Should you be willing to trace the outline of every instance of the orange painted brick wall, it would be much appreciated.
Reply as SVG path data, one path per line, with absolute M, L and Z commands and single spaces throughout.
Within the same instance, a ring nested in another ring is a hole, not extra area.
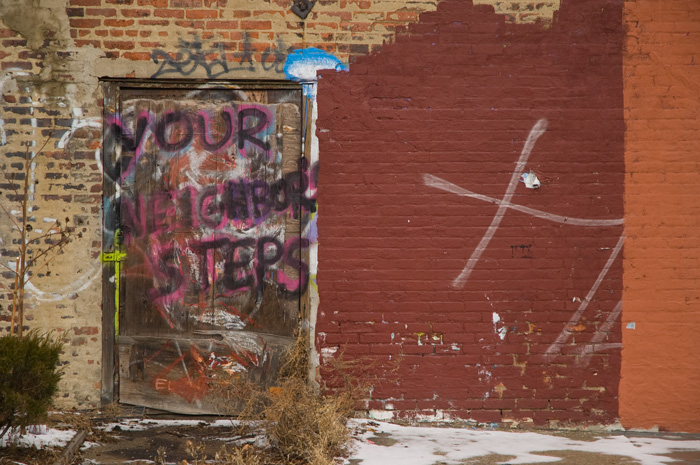
M 697 333 L 700 325 L 700 163 L 700 2 L 693 0 L 677 0 L 663 1 L 644 0 L 626 3 L 625 20 L 628 26 L 627 50 L 624 63 L 626 132 L 626 184 L 625 207 L 626 232 L 623 305 L 623 344 L 620 398 L 620 417 L 624 426 L 630 428 L 658 428 L 679 431 L 700 431 L 700 339 Z

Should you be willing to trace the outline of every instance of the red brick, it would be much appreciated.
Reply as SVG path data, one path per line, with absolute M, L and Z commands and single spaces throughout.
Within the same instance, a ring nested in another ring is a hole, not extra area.
M 125 41 L 109 41 L 105 40 L 103 43 L 103 47 L 107 49 L 130 50 L 134 49 L 135 46 L 133 42 Z
M 184 11 L 175 9 L 154 9 L 154 16 L 157 17 L 173 18 L 184 19 Z
M 170 8 L 201 8 L 203 5 L 203 0 L 170 0 Z
M 112 17 L 116 16 L 116 9 L 112 8 L 97 8 L 99 9 L 91 8 L 87 8 L 85 11 L 88 16 Z
M 238 29 L 238 21 L 220 21 L 206 21 L 206 29 Z
M 152 14 L 150 10 L 142 9 L 125 9 L 120 9 L 120 14 L 124 17 L 130 17 L 137 18 L 148 17 Z
M 214 10 L 186 10 L 186 17 L 189 19 L 210 19 L 217 18 L 217 12 Z
M 130 60 L 139 61 L 149 61 L 151 58 L 151 54 L 147 52 L 123 52 L 122 57 Z
M 169 25 L 169 21 L 167 20 L 140 20 L 137 22 L 141 25 L 148 26 L 165 26 Z
M 240 21 L 240 28 L 244 30 L 253 30 L 258 31 L 263 30 L 267 30 L 271 29 L 271 21 L 261 21 L 245 20 Z
M 93 28 L 101 25 L 101 20 L 99 19 L 72 18 L 71 18 L 70 17 L 69 22 L 71 27 L 78 28 Z
M 115 27 L 127 27 L 132 25 L 136 22 L 133 20 L 122 20 L 106 19 L 104 22 L 104 26 Z
M 97 40 L 75 40 L 75 45 L 79 47 L 91 46 L 95 48 L 99 48 L 101 43 Z
M 175 23 L 177 26 L 190 29 L 204 29 L 205 24 L 204 21 L 194 21 L 180 20 L 176 20 Z

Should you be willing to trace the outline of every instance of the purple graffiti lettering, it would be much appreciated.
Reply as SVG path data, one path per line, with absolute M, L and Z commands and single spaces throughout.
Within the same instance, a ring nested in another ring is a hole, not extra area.
M 226 148 L 232 143 L 234 114 L 231 109 L 227 108 L 221 111 L 220 116 L 224 123 L 224 134 L 218 142 L 210 142 L 209 137 L 212 132 L 210 118 L 207 112 L 201 110 L 198 114 L 198 120 L 199 128 L 202 132 L 202 137 L 201 141 L 204 148 L 211 152 L 216 152 Z
M 262 149 L 267 153 L 270 149 L 270 144 L 265 140 L 255 136 L 265 131 L 268 127 L 268 121 L 273 120 L 264 107 L 259 107 L 251 105 L 242 105 L 238 113 L 237 145 L 240 152 L 243 157 L 248 157 L 246 149 L 246 141 Z
M 158 234 L 167 233 L 173 231 L 175 226 L 174 221 L 175 207 L 171 193 L 167 192 L 158 192 L 151 195 L 148 203 L 149 211 L 148 223 L 151 234 Z
M 255 218 L 265 218 L 269 213 L 271 209 L 270 200 L 270 185 L 266 182 L 262 180 L 256 180 L 251 183 L 251 188 L 250 203 L 252 208 L 253 214 Z
M 222 185 L 212 185 L 204 188 L 198 197 L 197 204 L 200 223 L 207 227 L 214 229 L 218 229 L 224 226 L 225 219 L 224 212 L 225 207 L 220 194 Z
M 287 295 L 294 295 L 305 290 L 308 285 L 310 275 L 308 266 L 301 258 L 301 253 L 303 249 L 307 249 L 311 242 L 306 238 L 295 237 L 287 240 L 285 244 L 283 260 L 285 264 L 296 270 L 299 274 L 299 278 L 295 280 L 290 278 L 283 272 L 278 273 L 277 280 L 280 285 Z M 295 256 L 297 252 L 299 256 Z
M 136 131 L 132 133 L 124 119 L 118 116 L 107 117 L 105 136 L 105 153 L 114 153 L 114 160 L 105 157 L 105 173 L 115 182 L 123 181 L 138 167 L 137 161 L 143 152 L 147 136 L 152 135 L 159 149 L 170 154 L 181 152 L 197 140 L 205 150 L 214 153 L 227 149 L 237 141 L 237 147 L 241 157 L 248 157 L 247 148 L 253 146 L 265 151 L 268 156 L 270 151 L 269 133 L 274 124 L 274 116 L 266 106 L 257 104 L 227 105 L 217 111 L 223 133 L 219 138 L 215 137 L 214 125 L 209 110 L 202 110 L 192 117 L 185 111 L 170 111 L 158 116 L 143 111 L 136 119 Z M 115 154 L 120 154 L 118 160 Z
M 198 288 L 200 293 L 207 293 L 213 284 L 226 293 L 252 292 L 257 299 L 261 298 L 265 290 L 266 282 L 275 279 L 286 298 L 293 298 L 306 289 L 309 281 L 309 267 L 301 258 L 302 250 L 309 248 L 309 239 L 294 237 L 283 242 L 271 235 L 258 238 L 233 239 L 226 237 L 188 241 L 186 247 L 196 255 L 198 259 L 185 259 L 186 263 L 179 263 L 180 257 L 188 257 L 187 253 L 178 254 L 178 249 L 172 246 L 163 247 L 154 251 L 153 273 L 161 284 L 151 291 L 151 297 L 158 302 L 174 302 L 181 298 L 186 289 L 194 290 Z M 294 278 L 277 269 L 281 264 L 297 271 L 298 277 Z M 216 275 L 216 262 L 223 263 L 223 271 Z
M 230 246 L 225 255 L 223 286 L 230 292 L 244 291 L 249 288 L 255 286 L 255 276 L 250 271 L 250 265 L 253 255 L 252 251 L 248 252 L 255 247 L 255 239 L 251 238 L 233 241 Z
M 224 201 L 227 218 L 233 222 L 234 226 L 248 225 L 250 216 L 248 205 L 249 189 L 248 183 L 244 180 L 238 181 L 230 181 L 226 184 L 224 192 Z
M 289 172 L 276 181 L 269 183 L 263 180 L 250 180 L 243 179 L 227 181 L 221 184 L 212 184 L 199 189 L 189 186 L 179 190 L 152 193 L 147 195 L 137 194 L 131 199 L 124 197 L 121 201 L 121 222 L 126 241 L 176 231 L 192 231 L 202 227 L 212 230 L 220 230 L 230 226 L 235 229 L 248 229 L 259 225 L 272 216 L 290 212 L 293 218 L 298 218 L 302 212 L 314 213 L 316 209 L 315 189 L 311 190 L 313 168 L 309 169 L 308 163 L 300 161 L 301 172 Z
M 256 288 L 258 299 L 261 299 L 264 291 L 265 282 L 264 280 L 266 271 L 277 263 L 282 256 L 284 251 L 282 245 L 279 240 L 273 237 L 263 237 L 258 240 L 256 248 L 255 273 L 256 279 Z
M 187 114 L 183 112 L 176 112 L 172 111 L 167 113 L 157 121 L 155 129 L 155 137 L 158 144 L 162 149 L 171 152 L 177 152 L 187 147 L 193 141 L 193 132 L 194 128 L 192 122 Z M 173 137 L 179 133 L 181 139 L 170 142 Z M 180 131 L 176 131 L 177 127 Z
M 131 237 L 143 237 L 147 235 L 148 231 L 146 216 L 146 210 L 144 198 L 142 194 L 136 194 L 133 203 L 129 199 L 125 198 L 121 199 L 120 206 L 120 226 L 124 235 L 124 239 L 128 241 Z
M 180 299 L 184 293 L 186 288 L 186 280 L 178 263 L 179 258 L 175 246 L 169 246 L 155 251 L 155 262 L 153 268 L 158 279 L 164 285 L 150 289 L 150 296 L 155 302 L 168 303 L 176 301 Z
M 113 180 L 122 180 L 131 172 L 136 161 L 139 157 L 143 149 L 144 137 L 151 120 L 151 115 L 145 112 L 137 117 L 136 127 L 136 131 L 134 135 L 126 128 L 123 122 L 118 116 L 107 118 L 105 141 L 106 145 L 113 144 L 114 149 L 105 150 L 105 153 L 116 153 L 118 146 L 122 156 L 118 159 L 111 160 L 110 157 L 105 157 L 104 164 L 105 173 Z
M 226 238 L 220 238 L 204 241 L 197 241 L 190 244 L 190 248 L 201 257 L 199 272 L 200 280 L 200 287 L 203 292 L 207 291 L 210 287 L 210 276 L 213 282 L 216 278 L 215 273 L 215 261 L 216 261 L 212 255 L 218 249 L 220 249 L 228 245 L 230 241 Z

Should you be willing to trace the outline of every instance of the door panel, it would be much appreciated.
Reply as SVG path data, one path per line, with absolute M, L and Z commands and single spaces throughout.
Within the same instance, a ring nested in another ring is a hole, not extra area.
M 121 263 L 120 298 L 117 341 L 120 402 L 183 413 L 216 413 L 219 406 L 210 385 L 219 370 L 250 378 L 266 386 L 274 385 L 282 354 L 291 345 L 300 321 L 300 296 L 308 287 L 309 269 L 304 259 L 309 242 L 301 237 L 300 221 L 315 209 L 315 201 L 309 197 L 310 169 L 301 156 L 302 97 L 299 89 L 217 89 L 136 87 L 119 89 L 119 111 L 105 120 L 105 150 L 115 150 L 113 166 L 105 166 L 105 175 L 116 182 L 118 219 L 122 252 L 127 255 Z

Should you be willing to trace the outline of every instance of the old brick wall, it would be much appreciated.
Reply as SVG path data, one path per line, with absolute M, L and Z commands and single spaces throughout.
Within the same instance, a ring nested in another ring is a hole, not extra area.
M 58 404 L 62 406 L 92 407 L 100 402 L 101 358 L 101 317 L 103 268 L 112 277 L 114 267 L 100 263 L 100 252 L 110 250 L 111 244 L 102 244 L 101 217 L 103 200 L 101 155 L 102 133 L 102 90 L 99 77 L 234 79 L 285 79 L 284 65 L 290 53 L 300 48 L 319 47 L 347 63 L 351 57 L 369 53 L 391 38 L 396 28 L 417 20 L 420 13 L 435 8 L 435 1 L 400 2 L 380 0 L 318 2 L 305 22 L 290 11 L 291 2 L 204 0 L 14 0 L 0 4 L 0 96 L 0 132 L 1 162 L 12 182 L 0 181 L 4 205 L 13 216 L 19 209 L 11 190 L 21 185 L 25 149 L 35 152 L 48 140 L 45 148 L 31 170 L 33 189 L 29 199 L 35 230 L 47 231 L 55 219 L 68 220 L 78 228 L 72 242 L 32 279 L 27 294 L 27 326 L 68 334 L 68 345 L 64 358 L 66 368 Z M 2 306 L 3 332 L 9 328 L 12 282 L 19 238 L 7 217 L 0 219 L 2 260 Z
M 75 225 L 79 235 L 33 279 L 28 289 L 27 325 L 69 335 L 59 406 L 93 407 L 100 402 L 102 279 L 113 276 L 113 266 L 101 263 L 103 202 L 102 152 L 102 89 L 98 77 L 196 79 L 289 79 L 284 66 L 297 51 L 317 47 L 351 68 L 349 73 L 325 73 L 320 82 L 317 126 L 320 145 L 311 144 L 320 163 L 318 271 L 320 298 L 316 343 L 326 361 L 335 354 L 376 359 L 385 382 L 376 384 L 365 407 L 379 417 L 407 416 L 560 424 L 564 422 L 610 423 L 620 416 L 625 426 L 693 431 L 697 410 L 698 370 L 690 354 L 698 352 L 692 329 L 697 322 L 697 224 L 695 220 L 698 80 L 694 60 L 699 18 L 693 0 L 627 2 L 623 21 L 621 1 L 576 1 L 424 0 L 408 2 L 388 0 L 319 1 L 305 22 L 290 12 L 291 0 L 8 0 L 0 3 L 0 161 L 14 181 L 0 180 L 3 206 L 16 215 L 11 189 L 20 182 L 24 153 L 49 142 L 30 171 L 32 218 L 35 229 L 47 230 L 55 218 Z M 2 330 L 6 331 L 17 236 L 4 216 L 0 221 L 1 278 Z
M 563 4 L 550 28 L 510 25 L 489 6 L 474 6 L 462 1 L 445 1 L 376 54 L 355 60 L 348 74 L 322 73 L 319 82 L 319 135 L 322 160 L 319 183 L 319 276 L 320 302 L 316 341 L 328 357 L 341 352 L 348 356 L 397 361 L 397 371 L 375 386 L 366 407 L 377 417 L 461 418 L 484 422 L 533 422 L 540 425 L 567 422 L 610 423 L 617 418 L 620 359 L 620 322 L 624 161 L 623 142 L 622 59 L 623 31 L 620 2 L 591 0 Z M 536 176 L 542 185 L 529 189 L 522 176 Z
M 625 19 L 628 29 L 624 66 L 626 135 L 625 243 L 622 374 L 620 389 L 620 413 L 623 425 L 632 428 L 651 428 L 655 426 L 669 430 L 700 431 L 697 421 L 700 416 L 700 366 L 697 361 L 700 345 L 696 332 L 700 324 L 700 171 L 700 117 L 700 70 L 697 65 L 700 48 L 700 6 L 697 2 L 676 0 L 662 3 L 651 1 L 625 2 Z

